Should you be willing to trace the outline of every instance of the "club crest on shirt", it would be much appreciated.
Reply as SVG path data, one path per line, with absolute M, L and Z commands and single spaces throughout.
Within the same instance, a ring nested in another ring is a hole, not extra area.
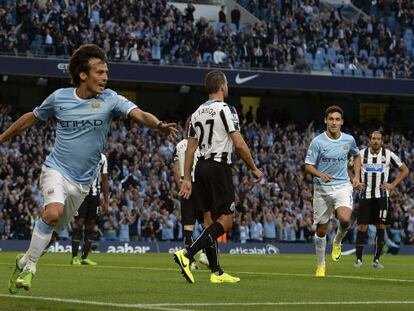
M 238 116 L 237 113 L 232 113 L 231 116 L 232 121 L 234 122 L 238 122 L 239 118 L 238 120 Z
M 54 193 L 54 189 L 53 188 L 49 188 L 47 191 L 48 195 L 50 195 Z
M 349 151 L 350 148 L 348 144 L 344 144 L 346 145 L 343 145 L 343 149 L 346 151 Z
M 101 107 L 101 103 L 98 101 L 95 100 L 91 102 L 91 108 L 94 110 L 99 110 Z

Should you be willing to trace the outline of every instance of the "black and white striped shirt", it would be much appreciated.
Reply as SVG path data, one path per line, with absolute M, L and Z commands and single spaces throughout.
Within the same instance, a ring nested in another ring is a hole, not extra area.
M 385 183 L 389 183 L 389 175 L 390 165 L 400 168 L 403 164 L 399 157 L 391 151 L 382 147 L 377 154 L 371 153 L 370 147 L 360 150 L 361 162 L 361 182 L 366 185 L 366 189 L 360 192 L 360 197 L 364 199 L 389 197 L 389 191 L 385 189 L 381 186 Z
M 230 132 L 239 131 L 239 119 L 235 108 L 219 100 L 209 100 L 203 104 L 192 114 L 189 133 L 189 137 L 197 139 L 200 153 L 199 159 L 204 159 L 213 160 L 222 163 L 231 164 L 232 162 L 233 142 L 229 136 Z
M 99 194 L 101 189 L 101 175 L 104 174 L 108 174 L 108 168 L 107 159 L 105 155 L 103 154 L 101 154 L 101 159 L 98 164 L 99 168 L 99 172 L 97 177 L 91 185 L 91 186 L 89 194 L 95 196 Z
M 184 177 L 184 168 L 185 154 L 188 140 L 186 139 L 182 139 L 177 145 L 174 152 L 173 161 L 177 161 L 179 162 L 180 176 L 182 180 Z M 199 156 L 199 151 L 197 147 L 196 153 L 195 151 L 192 169 L 191 174 L 193 182 L 194 180 L 194 172 L 197 161 Z

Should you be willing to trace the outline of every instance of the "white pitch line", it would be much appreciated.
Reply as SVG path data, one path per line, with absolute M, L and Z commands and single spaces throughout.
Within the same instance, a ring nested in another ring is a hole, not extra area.
M 220 303 L 221 302 L 211 303 L 169 303 L 147 304 L 127 304 L 106 302 L 88 301 L 73 299 L 67 299 L 50 297 L 13 295 L 0 294 L 0 297 L 34 300 L 69 303 L 78 304 L 98 306 L 125 308 L 146 309 L 155 310 L 178 311 L 191 311 L 188 309 L 177 309 L 171 307 L 205 307 L 214 306 L 218 307 L 239 306 L 287 306 L 332 305 L 385 305 L 383 304 L 392 305 L 409 305 L 414 304 L 414 301 L 347 301 L 334 301 L 330 302 L 324 301 L 314 301 L 292 302 L 252 302 L 230 303 L 226 302 Z
M 355 280 L 378 281 L 394 282 L 403 283 L 414 283 L 414 279 L 400 279 L 377 277 L 351 276 L 338 275 L 328 275 L 324 278 L 354 279 Z M 177 271 L 176 268 L 147 267 L 137 266 L 124 266 L 102 265 L 91 267 L 83 266 L 85 267 L 76 267 L 85 269 L 90 268 L 95 269 L 99 268 L 104 269 L 123 269 L 142 270 L 165 271 Z M 306 274 L 292 273 L 266 272 L 259 272 L 239 271 L 229 270 L 228 272 L 239 274 L 271 276 L 287 276 L 304 277 L 308 277 L 315 278 L 313 273 Z M 39 264 L 40 266 L 61 267 L 72 267 L 64 264 Z M 11 266 L 11 264 L 9 263 L 0 262 L 0 265 L 6 265 Z M 201 272 L 206 272 L 211 273 L 207 270 L 198 270 Z
M 78 304 L 98 306 L 114 307 L 123 308 L 146 309 L 151 310 L 174 311 L 193 311 L 190 309 L 183 309 L 171 308 L 174 307 L 179 307 L 179 303 L 178 305 L 169 307 L 169 304 L 133 304 L 113 303 L 109 302 L 89 301 L 74 299 L 67 299 L 50 297 L 34 296 L 13 295 L 9 294 L 0 294 L 0 297 L 3 297 L 19 299 L 35 300 L 55 302 L 66 303 Z
M 414 304 L 414 301 L 351 301 L 347 302 L 341 301 L 326 302 L 316 301 L 309 301 L 307 302 L 254 302 L 232 303 L 178 303 L 169 303 L 155 304 L 151 304 L 151 306 L 191 306 L 195 307 L 214 306 L 286 306 L 315 305 L 355 305 L 388 304 L 405 305 Z

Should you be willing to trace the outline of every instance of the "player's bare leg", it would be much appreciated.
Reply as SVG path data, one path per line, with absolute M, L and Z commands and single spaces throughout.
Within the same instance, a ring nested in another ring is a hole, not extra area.
M 352 209 L 348 207 L 344 206 L 343 206 L 336 208 L 337 215 L 339 222 L 339 226 L 336 234 L 334 239 L 333 240 L 332 252 L 331 256 L 333 261 L 339 261 L 340 257 L 341 257 L 342 241 L 346 234 L 350 223 L 352 213 Z

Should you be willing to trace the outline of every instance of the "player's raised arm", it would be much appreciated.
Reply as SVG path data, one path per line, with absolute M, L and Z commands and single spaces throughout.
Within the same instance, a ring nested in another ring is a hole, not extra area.
M 133 108 L 128 116 L 130 118 L 136 122 L 142 123 L 144 125 L 150 128 L 158 130 L 170 138 L 176 138 L 178 131 L 175 127 L 177 125 L 174 123 L 165 123 L 159 120 L 157 117 L 150 113 L 144 111 L 138 108 Z
M 7 141 L 11 138 L 20 133 L 30 128 L 36 123 L 37 119 L 33 112 L 28 112 L 22 116 L 17 120 L 6 130 L 1 134 L 0 135 L 0 144 Z

